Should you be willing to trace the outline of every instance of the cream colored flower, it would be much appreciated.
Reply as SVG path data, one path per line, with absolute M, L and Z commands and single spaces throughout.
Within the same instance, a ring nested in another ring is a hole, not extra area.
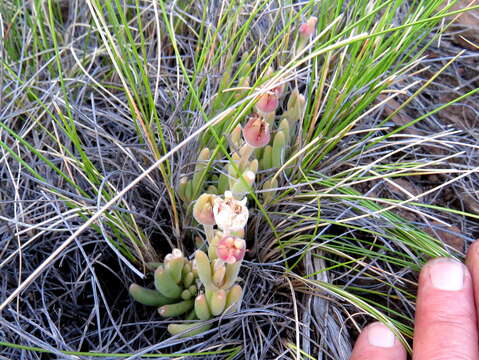
M 226 191 L 225 194 L 224 199 L 217 197 L 214 200 L 213 208 L 214 218 L 219 228 L 225 232 L 228 233 L 242 230 L 246 225 L 249 214 L 246 204 L 246 197 L 240 201 L 233 198 L 231 191 Z

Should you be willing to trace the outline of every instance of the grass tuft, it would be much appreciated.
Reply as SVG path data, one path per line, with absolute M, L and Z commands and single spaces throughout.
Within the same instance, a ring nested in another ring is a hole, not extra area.
M 364 0 L 354 1 L 250 1 L 50 0 L 6 0 L 0 3 L 0 264 L 0 345 L 3 356 L 19 359 L 69 358 L 151 358 L 183 356 L 218 359 L 313 358 L 348 359 L 356 334 L 373 317 L 389 325 L 408 347 L 412 334 L 417 272 L 427 259 L 438 256 L 463 257 L 469 243 L 479 235 L 478 159 L 477 130 L 478 99 L 476 50 L 458 45 L 454 21 L 464 11 L 477 10 L 479 6 L 457 9 L 453 0 L 443 7 L 443 1 Z M 159 260 L 174 247 L 192 255 L 195 235 L 200 234 L 175 192 L 181 178 L 193 174 L 200 149 L 208 145 L 215 157 L 196 178 L 204 179 L 230 161 L 227 136 L 252 111 L 257 96 L 281 84 L 305 94 L 306 106 L 290 158 L 281 168 L 262 171 L 259 182 L 272 177 L 279 183 L 270 202 L 262 202 L 261 189 L 251 195 L 247 261 L 241 274 L 245 294 L 241 311 L 217 319 L 212 329 L 191 339 L 169 338 L 165 330 L 170 321 L 162 320 L 127 297 L 128 284 L 135 281 L 151 285 L 146 263 Z M 316 33 L 304 49 L 296 51 L 298 25 L 311 16 L 318 17 Z

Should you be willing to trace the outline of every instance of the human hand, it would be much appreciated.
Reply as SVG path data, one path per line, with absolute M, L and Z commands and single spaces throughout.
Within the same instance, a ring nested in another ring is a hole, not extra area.
M 469 249 L 465 265 L 454 260 L 446 258 L 439 258 L 429 261 L 421 271 L 419 279 L 413 343 L 413 360 L 479 360 L 478 336 L 479 290 L 479 239 Z M 398 340 L 387 327 L 378 321 L 367 326 L 361 333 L 356 343 L 350 360 L 405 360 L 407 356 L 406 351 Z

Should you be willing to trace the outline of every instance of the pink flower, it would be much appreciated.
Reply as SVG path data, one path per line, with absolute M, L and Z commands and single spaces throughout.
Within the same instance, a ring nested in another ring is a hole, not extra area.
M 317 18 L 313 16 L 308 19 L 307 22 L 300 25 L 299 30 L 300 37 L 307 39 L 312 35 L 315 29 L 317 21 Z
M 256 114 L 252 114 L 246 125 L 243 129 L 243 136 L 247 144 L 251 146 L 251 147 L 260 148 L 267 145 L 270 141 L 270 135 L 269 124 L 263 119 Z
M 216 251 L 218 258 L 228 264 L 233 264 L 243 259 L 246 249 L 246 244 L 244 240 L 238 237 L 230 236 L 225 236 L 218 242 L 216 247 Z
M 216 196 L 212 194 L 202 194 L 198 199 L 195 204 L 193 208 L 193 215 L 197 222 L 204 225 L 215 225 L 215 220 L 213 210 L 214 198 L 215 200 Z
M 256 104 L 256 108 L 259 112 L 264 113 L 270 113 L 275 111 L 279 104 L 279 100 L 277 95 L 277 91 L 272 92 L 274 93 L 266 93 L 259 96 L 259 99 Z

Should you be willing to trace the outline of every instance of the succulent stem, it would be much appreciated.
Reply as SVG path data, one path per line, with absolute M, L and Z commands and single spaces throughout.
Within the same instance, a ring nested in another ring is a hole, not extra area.
M 154 273 L 155 282 L 155 286 L 158 292 L 159 292 L 166 297 L 174 299 L 179 298 L 183 289 L 179 286 L 176 283 L 169 273 L 162 265 Z
M 183 276 L 183 286 L 186 288 L 193 284 L 194 278 L 194 274 L 191 272 L 190 272 Z
M 130 285 L 129 290 L 130 295 L 137 301 L 145 305 L 150 306 L 160 306 L 174 302 L 175 300 L 164 296 L 158 292 L 154 290 L 148 289 L 140 286 L 140 285 L 134 283 Z
M 195 255 L 195 259 L 197 267 L 198 275 L 201 281 L 204 285 L 206 287 L 210 287 L 213 285 L 212 282 L 212 276 L 210 260 L 209 260 L 207 255 L 202 251 L 201 250 L 197 250 Z
M 165 262 L 165 268 L 168 272 L 177 285 L 178 284 L 180 283 L 182 279 L 182 270 L 185 262 L 185 258 L 183 257 L 178 257 Z
M 192 298 L 192 295 L 190 291 L 186 289 L 182 291 L 181 298 L 184 300 L 188 300 Z
M 205 225 L 205 224 L 203 225 L 206 235 L 206 237 L 209 245 L 212 242 L 215 234 L 215 229 L 214 231 L 213 225 Z
M 217 316 L 219 315 L 224 311 L 226 303 L 226 293 L 224 289 L 220 289 L 213 291 L 211 298 L 210 303 L 209 303 L 212 315 Z
M 195 302 L 194 307 L 196 315 L 200 320 L 207 320 L 212 317 L 211 316 L 211 312 L 210 312 L 206 298 L 204 294 L 200 294 L 195 298 Z
M 285 135 L 283 131 L 278 131 L 275 136 L 273 141 L 272 156 L 272 167 L 277 168 L 281 167 L 283 161 L 285 146 Z
M 194 304 L 193 300 L 186 300 L 174 304 L 170 304 L 159 307 L 158 310 L 159 314 L 164 317 L 172 317 L 184 314 L 193 308 Z
M 243 293 L 242 289 L 240 285 L 235 285 L 228 291 L 225 307 L 225 314 L 230 313 L 237 311 L 241 302 L 241 300 Z
M 227 289 L 231 287 L 237 281 L 242 261 L 238 261 L 234 263 L 226 265 L 225 280 L 223 284 L 223 288 Z
M 191 324 L 169 324 L 168 326 L 168 330 L 170 334 L 175 335 L 181 334 L 179 337 L 181 338 L 193 336 L 200 334 L 210 329 L 212 325 L 212 324 L 199 325 L 201 324 L 199 323 L 193 323 Z
M 243 146 L 240 150 L 240 157 L 241 155 L 239 166 L 240 171 L 246 168 L 247 165 L 250 157 L 251 155 L 255 149 L 255 148 L 246 143 Z
M 216 260 L 215 262 L 213 274 L 213 282 L 217 287 L 221 287 L 224 281 L 225 277 L 226 268 L 224 263 L 220 260 Z

